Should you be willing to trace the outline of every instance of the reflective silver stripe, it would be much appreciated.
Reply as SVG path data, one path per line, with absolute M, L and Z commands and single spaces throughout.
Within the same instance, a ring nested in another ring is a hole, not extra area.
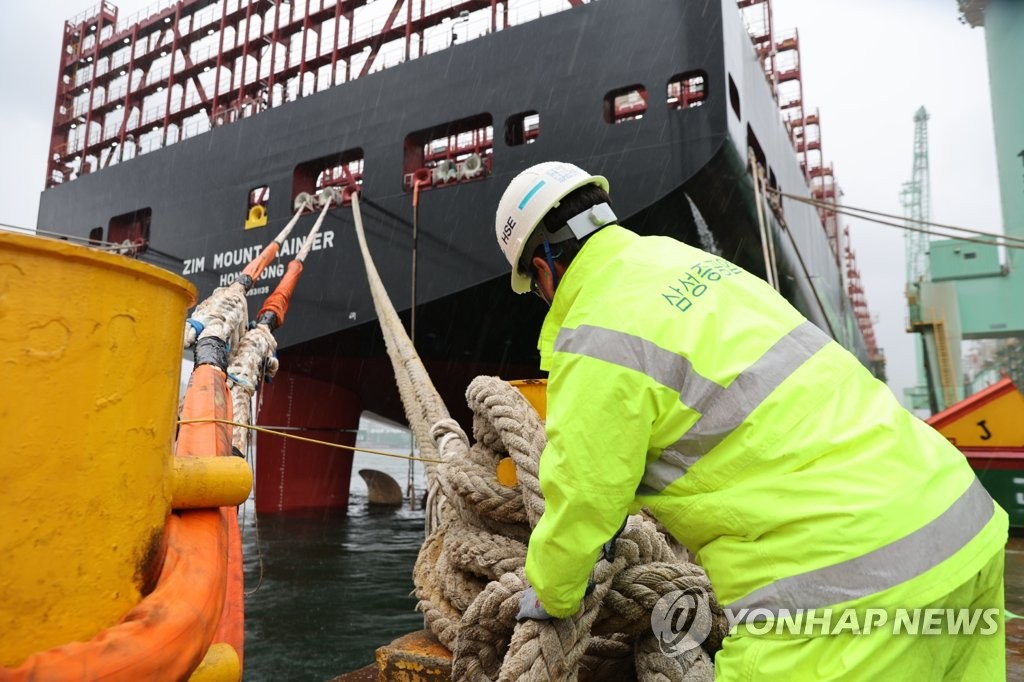
M 708 394 L 705 400 L 692 406 L 702 414 L 677 442 L 665 449 L 673 454 L 671 461 L 683 462 L 685 466 L 673 467 L 669 464 L 656 466 L 665 456 L 647 466 L 639 494 L 651 494 L 661 491 L 684 475 L 691 466 L 746 421 L 752 412 L 787 378 L 819 350 L 832 340 L 811 322 L 805 321 L 777 342 L 750 366 L 739 374 L 729 386 Z
M 673 482 L 683 476 L 688 470 L 700 457 L 687 456 L 670 449 L 665 449 L 659 458 L 646 466 L 640 487 L 636 490 L 637 495 L 651 495 L 656 494 Z
M 639 336 L 590 325 L 561 329 L 554 345 L 554 351 L 574 353 L 601 360 L 643 373 L 654 381 L 679 393 L 681 402 L 701 415 L 692 427 L 674 444 L 665 449 L 660 458 L 647 466 L 639 494 L 654 494 L 684 475 L 688 468 L 744 422 L 754 410 L 793 372 L 815 353 L 832 340 L 811 322 L 805 321 L 778 341 L 749 367 L 738 375 L 728 387 L 724 387 L 698 373 L 687 358 L 665 349 Z
M 581 324 L 577 329 L 561 328 L 554 345 L 555 352 L 568 352 L 601 360 L 640 372 L 660 384 L 678 392 L 683 403 L 700 411 L 699 406 L 709 401 L 712 395 L 723 390 L 721 386 L 697 373 L 687 358 L 665 349 L 641 337 L 605 328 Z
M 744 609 L 764 609 L 776 615 L 783 610 L 793 611 L 820 608 L 872 595 L 919 576 L 954 555 L 982 530 L 994 514 L 994 502 L 976 477 L 963 495 L 938 517 L 915 532 L 862 556 L 829 566 L 779 580 L 761 588 L 726 606 L 734 612 Z
M 749 367 L 739 374 L 728 387 L 711 396 L 709 400 L 698 407 L 702 417 L 670 448 L 692 458 L 700 457 L 716 446 L 744 422 L 757 407 L 787 378 L 817 352 L 831 342 L 831 338 L 809 321 L 805 321 L 778 341 Z

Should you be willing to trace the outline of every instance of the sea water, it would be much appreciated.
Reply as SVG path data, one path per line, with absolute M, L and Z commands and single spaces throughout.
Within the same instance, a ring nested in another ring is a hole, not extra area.
M 401 508 L 379 509 L 368 504 L 366 487 L 357 471 L 365 467 L 387 472 L 405 489 L 408 473 L 407 461 L 357 453 L 354 458 L 348 514 L 319 512 L 255 515 L 251 499 L 239 512 L 242 529 L 246 592 L 244 675 L 245 681 L 323 681 L 373 662 L 375 649 L 401 635 L 423 628 L 423 615 L 415 611 L 412 576 L 413 565 L 424 536 L 424 517 L 419 504 L 411 509 L 408 502 Z M 416 466 L 415 486 L 419 495 L 423 492 L 424 482 L 421 465 Z

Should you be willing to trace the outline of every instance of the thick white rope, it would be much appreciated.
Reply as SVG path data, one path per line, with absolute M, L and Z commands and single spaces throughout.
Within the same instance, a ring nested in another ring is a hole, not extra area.
M 217 288 L 209 297 L 196 306 L 185 325 L 183 335 L 183 348 L 191 348 L 198 339 L 213 336 L 220 338 L 228 342 L 230 348 L 234 348 L 240 340 L 248 320 L 247 305 L 245 297 L 246 289 L 240 282 L 234 282 L 226 287 Z M 307 208 L 313 205 L 314 199 L 310 194 L 300 193 L 295 199 L 293 216 L 273 241 L 279 245 L 283 243 Z
M 190 348 L 200 338 L 216 337 L 226 341 L 229 349 L 236 346 L 244 332 L 248 317 L 245 289 L 240 282 L 234 282 L 227 286 L 215 289 L 213 293 L 196 307 L 184 329 L 184 348 Z
M 546 441 L 543 424 L 523 395 L 496 377 L 477 377 L 466 391 L 474 416 L 474 444 L 453 419 L 430 380 L 389 299 L 368 250 L 356 193 L 353 197 L 354 221 L 374 303 L 409 424 L 422 448 L 442 464 L 427 464 L 431 521 L 413 573 L 417 596 L 429 628 L 454 654 L 452 677 L 459 680 L 568 680 L 583 673 L 609 675 L 608 680 L 635 675 L 644 680 L 713 680 L 711 654 L 719 648 L 727 626 L 703 569 L 678 558 L 683 553 L 648 518 L 632 516 L 617 543 L 614 562 L 599 560 L 593 571 L 594 587 L 575 616 L 561 620 L 515 622 L 519 599 L 527 586 L 523 570 L 530 531 L 545 510 L 538 478 L 538 462 Z M 661 598 L 678 591 L 702 600 L 710 631 L 704 646 L 666 654 L 652 632 L 652 613 Z M 517 484 L 505 487 L 495 477 L 499 460 L 510 456 L 516 465 Z
M 228 384 L 232 399 L 234 421 L 244 424 L 250 424 L 252 398 L 264 377 L 273 377 L 279 367 L 276 355 L 277 341 L 266 324 L 258 324 L 247 331 L 233 353 L 227 371 Z M 233 428 L 232 444 L 237 451 L 243 454 L 247 453 L 252 431 L 246 428 L 237 426 Z
M 368 249 L 360 210 L 359 193 L 352 193 L 352 207 L 356 232 L 368 278 L 369 286 L 388 354 L 394 369 L 396 381 L 409 425 L 426 459 L 439 460 L 438 452 L 430 433 L 431 426 L 440 421 L 450 419 L 450 415 L 409 338 L 388 296 Z M 427 529 L 431 529 L 437 524 L 444 499 L 440 496 L 436 476 L 436 464 L 427 461 L 425 465 L 428 487 L 427 514 Z

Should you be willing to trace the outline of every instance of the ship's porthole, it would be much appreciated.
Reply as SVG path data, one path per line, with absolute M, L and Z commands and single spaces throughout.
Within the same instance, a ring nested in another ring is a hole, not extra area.
M 505 141 L 508 146 L 515 146 L 534 143 L 540 134 L 539 113 L 531 110 L 512 115 L 506 119 L 504 131 Z
M 264 185 L 253 189 L 249 192 L 247 212 L 245 222 L 244 229 L 251 229 L 264 226 L 268 223 L 267 210 L 269 202 L 270 192 L 269 186 Z
M 606 123 L 613 124 L 619 124 L 629 121 L 642 119 L 647 109 L 647 92 L 645 87 L 639 83 L 610 91 L 604 96 L 603 109 L 603 116 Z
M 667 83 L 666 94 L 666 100 L 670 109 L 682 110 L 702 106 L 707 98 L 707 78 L 705 73 L 701 71 L 691 71 L 674 75 Z
M 730 73 L 728 76 L 729 99 L 731 107 L 738 119 L 742 120 L 741 111 L 740 95 L 736 85 Z

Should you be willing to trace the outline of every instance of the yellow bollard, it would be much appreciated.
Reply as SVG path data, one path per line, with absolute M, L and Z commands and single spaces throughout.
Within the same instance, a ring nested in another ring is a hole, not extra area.
M 196 291 L 186 280 L 151 265 L 60 241 L 31 236 L 0 234 L 0 417 L 0 632 L 0 665 L 16 665 L 32 652 L 87 638 L 118 621 L 154 583 L 162 560 L 162 533 L 170 502 L 171 447 L 174 434 L 182 347 L 181 323 Z
M 508 382 L 524 395 L 537 412 L 541 420 L 546 420 L 546 379 L 528 379 L 524 380 L 515 380 Z
M 541 420 L 546 419 L 546 379 L 529 379 L 525 380 L 515 380 L 508 382 L 520 392 L 537 412 Z M 517 485 L 518 481 L 517 473 L 514 461 L 507 457 L 499 461 L 496 470 L 496 477 L 499 483 L 506 487 L 513 487 Z
M 517 472 L 515 464 L 511 457 L 505 457 L 498 461 L 496 469 L 496 478 L 499 483 L 505 487 L 515 487 L 518 482 Z

